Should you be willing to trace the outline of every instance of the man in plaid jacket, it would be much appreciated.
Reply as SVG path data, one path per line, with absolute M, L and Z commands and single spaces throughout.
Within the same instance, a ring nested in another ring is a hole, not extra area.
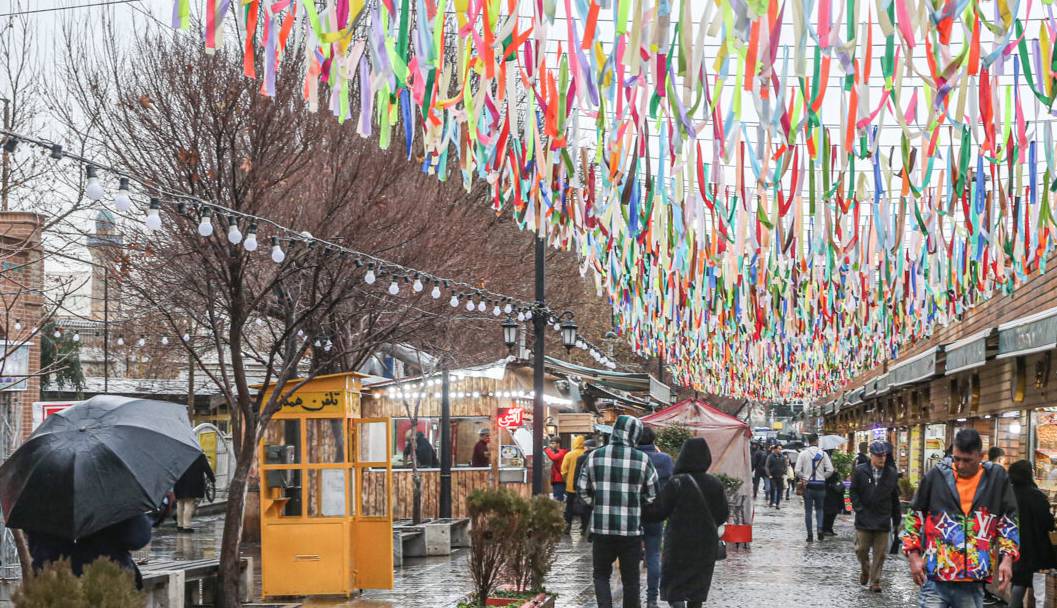
M 615 421 L 609 445 L 593 451 L 578 476 L 576 487 L 579 496 L 593 508 L 590 530 L 593 537 L 593 578 L 598 608 L 613 608 L 610 581 L 614 559 L 619 559 L 624 608 L 640 608 L 639 565 L 642 559 L 642 507 L 655 499 L 658 489 L 658 476 L 648 456 L 635 448 L 643 427 L 642 423 L 634 417 L 622 415 Z

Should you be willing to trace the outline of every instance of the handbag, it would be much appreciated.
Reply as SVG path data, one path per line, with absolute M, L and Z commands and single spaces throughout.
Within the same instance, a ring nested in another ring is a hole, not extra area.
M 696 480 L 695 480 L 691 474 L 684 475 L 688 478 L 696 490 L 703 503 L 705 509 L 708 510 L 708 504 L 700 487 Z M 718 561 L 724 560 L 727 556 L 726 543 L 720 539 L 717 546 L 716 559 Z M 717 524 L 717 526 L 722 524 Z

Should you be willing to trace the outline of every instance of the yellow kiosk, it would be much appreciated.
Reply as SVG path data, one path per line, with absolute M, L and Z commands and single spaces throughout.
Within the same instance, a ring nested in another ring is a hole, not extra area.
M 390 418 L 361 418 L 360 374 L 349 372 L 321 376 L 308 381 L 286 399 L 266 430 L 260 446 L 262 594 L 265 598 L 319 595 L 350 595 L 358 590 L 371 588 L 392 589 L 393 579 Z M 266 401 L 272 389 L 264 387 Z

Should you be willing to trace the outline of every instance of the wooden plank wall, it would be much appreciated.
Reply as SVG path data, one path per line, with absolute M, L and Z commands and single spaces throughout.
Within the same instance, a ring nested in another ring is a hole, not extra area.
M 486 489 L 495 485 L 493 471 L 483 470 L 460 471 L 456 468 L 452 473 L 452 516 L 458 518 L 468 517 L 466 498 L 473 490 Z M 397 520 L 411 518 L 413 509 L 413 478 L 411 470 L 393 470 L 393 517 Z M 439 518 L 439 471 L 421 471 L 422 483 L 422 518 Z M 371 513 L 379 513 L 384 507 L 384 486 L 382 482 L 383 476 L 378 474 L 368 474 L 361 492 L 361 501 L 365 508 L 362 512 Z M 503 483 L 503 487 L 513 490 L 526 498 L 531 495 L 531 485 L 526 483 Z

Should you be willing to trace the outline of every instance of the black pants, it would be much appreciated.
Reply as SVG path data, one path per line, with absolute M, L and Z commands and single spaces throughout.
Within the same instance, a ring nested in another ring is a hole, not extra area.
M 757 499 L 760 482 L 765 476 L 758 474 L 754 474 L 753 481 L 753 497 L 755 501 L 756 497 Z
M 567 525 L 571 527 L 574 518 L 579 518 L 582 533 L 586 533 L 589 524 L 590 516 L 590 510 L 585 508 L 581 513 L 576 514 L 576 494 L 571 493 L 567 493 L 564 512 L 564 519 Z M 587 505 L 581 505 L 582 508 Z
M 823 525 L 823 529 L 827 532 L 833 531 L 833 526 L 835 522 L 835 519 L 839 512 L 827 512 L 824 514 Z
M 640 608 L 640 581 L 639 570 L 643 555 L 642 536 L 594 535 L 592 549 L 594 586 L 598 608 L 612 608 L 613 604 L 610 583 L 614 560 L 619 559 L 620 573 L 623 589 L 623 608 Z

